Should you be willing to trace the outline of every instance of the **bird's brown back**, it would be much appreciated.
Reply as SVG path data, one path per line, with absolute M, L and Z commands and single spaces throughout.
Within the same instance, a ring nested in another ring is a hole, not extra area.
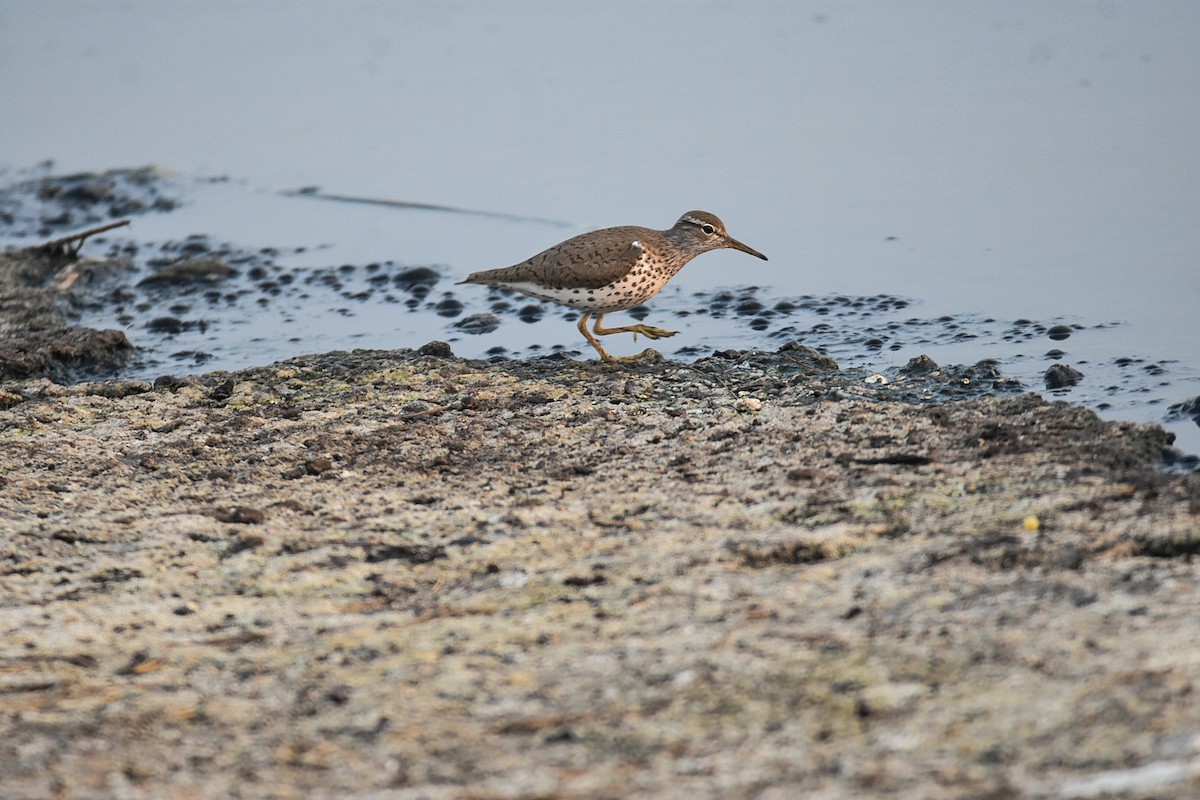
M 648 247 L 661 249 L 663 232 L 638 226 L 621 226 L 584 233 L 549 248 L 514 266 L 476 272 L 467 277 L 462 283 L 501 285 L 508 283 L 533 283 L 553 289 L 596 289 L 617 281 L 631 271 Z

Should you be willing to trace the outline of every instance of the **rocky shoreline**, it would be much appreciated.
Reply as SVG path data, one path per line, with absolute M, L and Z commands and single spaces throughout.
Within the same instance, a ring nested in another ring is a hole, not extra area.
M 565 359 L 499 362 L 463 361 L 436 342 L 417 351 L 330 353 L 235 373 L 65 387 L 43 378 L 7 383 L 0 432 L 4 604 L 0 608 L 0 795 L 7 797 L 420 797 L 1161 796 L 1197 786 L 1200 602 L 1194 553 L 1200 550 L 1200 476 L 1156 469 L 1166 439 L 1160 428 L 1100 421 L 1092 412 L 1025 394 L 918 406 L 884 396 L 892 389 L 838 372 L 803 348 L 616 368 Z M 1165 778 L 1135 772 L 1149 764 L 1174 765 Z
M 331 352 L 244 370 L 142 380 L 85 380 L 118 372 L 133 350 L 121 332 L 81 330 L 73 321 L 79 280 L 124 270 L 121 259 L 76 260 L 68 250 L 36 247 L 0 256 L 0 797 L 329 797 L 422 798 L 1185 797 L 1200 791 L 1200 573 L 1200 476 L 1160 427 L 1102 421 L 1089 410 L 1023 393 L 990 362 L 948 368 L 920 358 L 885 376 L 840 369 L 829 357 L 795 342 L 771 352 L 724 351 L 687 363 L 653 358 L 617 367 L 566 358 L 464 360 L 438 341 L 416 350 Z M 85 180 L 54 191 L 108 199 Z

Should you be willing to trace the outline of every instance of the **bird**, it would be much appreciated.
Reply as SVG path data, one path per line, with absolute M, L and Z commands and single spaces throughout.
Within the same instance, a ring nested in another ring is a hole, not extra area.
M 458 284 L 478 284 L 504 288 L 583 311 L 576 327 L 605 363 L 640 359 L 652 350 L 637 356 L 611 356 L 595 337 L 621 333 L 641 334 L 652 340 L 674 336 L 677 332 L 642 324 L 606 328 L 601 324 L 606 313 L 633 308 L 655 296 L 693 258 L 712 249 L 730 248 L 767 260 L 767 256 L 730 236 L 723 222 L 711 212 L 693 210 L 683 214 L 673 226 L 665 231 L 636 226 L 611 227 L 581 234 L 553 246 L 514 266 L 474 272 Z M 594 315 L 594 323 L 590 333 L 586 324 Z

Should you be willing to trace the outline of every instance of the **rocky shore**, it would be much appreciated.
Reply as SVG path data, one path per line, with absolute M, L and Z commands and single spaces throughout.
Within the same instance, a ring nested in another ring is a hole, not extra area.
M 860 798 L 1189 797 L 1200 793 L 1200 479 L 1159 427 L 1101 421 L 1092 411 L 1023 393 L 989 362 L 949 368 L 918 358 L 886 377 L 847 370 L 799 342 L 768 352 L 723 351 L 686 363 L 652 358 L 616 367 L 566 358 L 463 360 L 438 341 L 415 350 L 332 352 L 235 372 L 111 381 L 133 349 L 122 332 L 79 329 L 72 312 L 79 280 L 122 270 L 120 259 L 78 260 L 74 244 L 6 253 L 0 260 L 0 798 Z M 79 181 L 54 191 L 108 198 Z
M 563 359 L 487 363 L 459 359 L 437 342 L 418 351 L 331 353 L 226 375 L 63 386 L 43 378 L 7 382 L 0 420 L 0 732 L 0 795 L 7 797 L 866 797 L 1184 796 L 1198 786 L 1200 598 L 1194 553 L 1200 550 L 1200 477 L 1160 470 L 1161 429 L 1100 421 L 1092 412 L 1026 395 L 915 405 L 838 371 L 804 348 L 617 368 Z

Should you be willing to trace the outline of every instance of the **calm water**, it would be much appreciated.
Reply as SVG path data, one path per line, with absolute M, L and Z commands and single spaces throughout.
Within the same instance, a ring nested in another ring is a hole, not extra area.
M 736 236 L 772 257 L 766 264 L 731 251 L 707 255 L 686 268 L 662 300 L 662 312 L 688 307 L 692 292 L 755 283 L 771 296 L 893 294 L 914 299 L 914 315 L 1073 321 L 1087 327 L 1064 342 L 1009 343 L 984 338 L 925 351 L 941 362 L 996 358 L 1036 388 L 1046 349 L 1058 346 L 1088 378 L 1069 398 L 1111 405 L 1110 416 L 1158 420 L 1167 404 L 1200 394 L 1200 146 L 1200 4 L 1192 2 L 718 2 L 604 3 L 98 2 L 11 2 L 0 6 L 0 167 L 11 172 L 53 158 L 58 173 L 153 163 L 186 177 L 232 176 L 234 183 L 197 194 L 183 212 L 136 221 L 136 238 L 162 241 L 202 231 L 247 246 L 305 246 L 296 266 L 382 261 L 438 265 L 450 276 L 515 262 L 577 231 L 618 223 L 665 227 L 691 207 L 717 212 Z M 230 365 L 337 346 L 398 347 L 448 337 L 446 319 L 370 306 L 340 316 L 322 307 L 304 315 L 302 336 L 271 317 L 247 321 L 255 345 L 230 349 Z M 568 227 L 283 198 L 276 193 L 312 184 L 337 193 L 425 202 L 562 220 Z M 478 356 L 498 342 L 518 349 L 534 342 L 577 345 L 575 331 L 556 313 L 534 326 L 510 321 L 492 336 L 459 338 L 455 351 Z M 748 329 L 695 323 L 671 345 L 769 346 Z M 1121 357 L 1168 365 L 1165 376 L 1114 397 Z M 911 353 L 885 351 L 841 360 L 885 368 Z M 1200 428 L 1174 424 L 1185 450 L 1200 451 Z M 468 312 L 486 309 L 485 291 L 461 287 Z

